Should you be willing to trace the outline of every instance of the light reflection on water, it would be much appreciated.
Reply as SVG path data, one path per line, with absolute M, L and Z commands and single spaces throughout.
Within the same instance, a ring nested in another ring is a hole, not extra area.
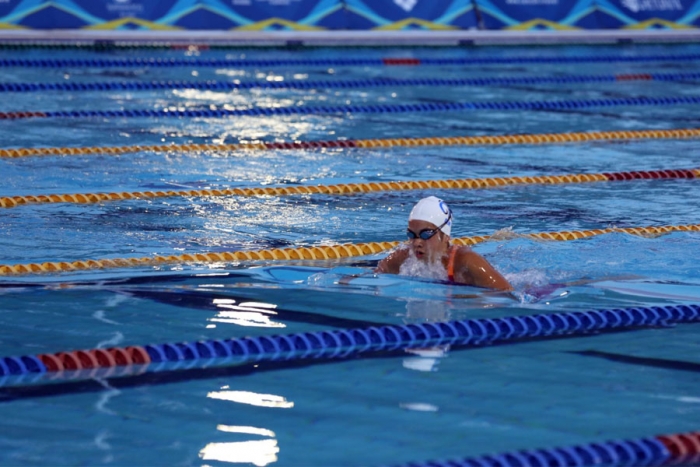
M 265 429 L 247 426 L 238 426 L 218 425 L 217 430 L 224 432 L 254 434 L 258 435 L 271 437 L 275 437 L 275 433 L 273 431 Z
M 240 311 L 248 308 L 242 307 L 230 306 L 231 309 L 237 311 L 220 311 L 215 318 L 210 318 L 209 321 L 211 322 L 231 324 L 241 326 L 265 328 L 263 327 L 276 328 L 286 328 L 285 324 L 280 322 L 276 322 L 270 319 L 268 315 L 258 312 L 252 312 Z
M 186 105 L 190 106 L 202 103 L 213 103 L 220 104 L 224 103 L 241 106 L 250 107 L 252 103 L 256 107 L 265 107 L 272 108 L 294 106 L 297 100 L 293 98 L 282 98 L 279 96 L 271 96 L 267 90 L 259 89 L 254 89 L 247 93 L 227 92 L 220 92 L 207 90 L 187 89 L 181 90 L 174 90 L 173 95 L 187 100 Z
M 200 458 L 204 460 L 212 460 L 231 463 L 249 463 L 259 467 L 262 467 L 277 461 L 277 455 L 280 451 L 277 440 L 273 439 L 269 440 L 259 440 L 239 442 L 217 443 L 210 443 L 201 450 L 199 454 Z
M 228 390 L 228 386 L 224 386 L 222 391 L 208 392 L 207 397 L 209 398 L 222 400 L 261 407 L 276 408 L 294 408 L 294 402 L 286 400 L 284 397 L 270 394 L 262 394 L 246 391 L 236 391 Z
M 271 439 L 267 440 L 254 440 L 239 442 L 215 442 L 207 444 L 199 453 L 199 457 L 204 460 L 214 460 L 222 462 L 235 463 L 250 463 L 257 466 L 262 467 L 278 460 L 277 455 L 280 450 L 277 439 Z M 220 425 L 215 428 L 219 431 L 229 433 L 248 434 L 262 436 L 270 438 L 275 438 L 275 433 L 271 430 L 247 426 Z

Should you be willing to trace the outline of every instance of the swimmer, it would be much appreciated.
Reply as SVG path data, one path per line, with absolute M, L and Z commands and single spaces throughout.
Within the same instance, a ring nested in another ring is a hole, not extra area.
M 500 291 L 512 291 L 512 286 L 487 260 L 467 246 L 450 245 L 450 236 L 453 218 L 452 211 L 442 199 L 431 196 L 419 201 L 410 212 L 407 232 L 408 242 L 400 246 L 379 262 L 374 272 L 410 275 L 427 275 L 434 278 L 444 279 L 457 283 L 493 289 Z

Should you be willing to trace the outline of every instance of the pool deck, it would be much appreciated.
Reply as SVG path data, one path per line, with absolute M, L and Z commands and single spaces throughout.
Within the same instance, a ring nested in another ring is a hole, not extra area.
M 628 30 L 520 31 L 492 31 L 470 30 L 430 31 L 363 31 L 347 30 L 325 31 L 165 31 L 138 30 L 122 31 L 72 30 L 19 30 L 0 30 L 0 43 L 69 43 L 73 44 L 103 42 L 111 42 L 129 44 L 147 43 L 182 44 L 206 44 L 268 46 L 465 46 L 476 45 L 537 45 L 582 44 L 648 43 L 679 43 L 700 42 L 700 29 Z

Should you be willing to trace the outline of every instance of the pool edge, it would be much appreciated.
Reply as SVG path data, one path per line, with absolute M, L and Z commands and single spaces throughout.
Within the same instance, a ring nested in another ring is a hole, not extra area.
M 471 30 L 447 31 L 364 31 L 348 30 L 326 31 L 175 31 L 108 31 L 54 29 L 50 30 L 0 30 L 0 42 L 45 41 L 49 42 L 116 41 L 132 44 L 160 42 L 199 43 L 230 45 L 282 46 L 414 46 L 535 45 L 587 44 L 700 42 L 700 29 L 640 30 L 586 30 L 564 31 L 493 31 Z

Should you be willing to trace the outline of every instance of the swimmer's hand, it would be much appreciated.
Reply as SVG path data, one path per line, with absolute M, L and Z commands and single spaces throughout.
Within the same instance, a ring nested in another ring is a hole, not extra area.
M 373 271 L 369 271 L 367 272 L 359 273 L 357 274 L 345 275 L 337 282 L 341 285 L 349 285 L 351 281 L 359 277 L 361 277 L 369 275 L 373 275 L 376 273 Z

